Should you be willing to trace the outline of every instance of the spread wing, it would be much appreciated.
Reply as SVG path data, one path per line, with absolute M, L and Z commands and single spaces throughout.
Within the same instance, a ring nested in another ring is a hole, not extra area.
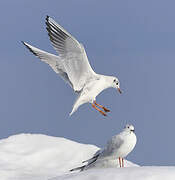
M 58 74 L 72 87 L 72 83 L 71 83 L 70 79 L 69 79 L 63 64 L 62 61 L 59 56 L 54 55 L 39 49 L 35 47 L 30 45 L 27 43 L 22 41 L 22 42 L 30 51 L 44 62 L 46 63 Z
M 81 44 L 71 35 L 58 24 L 51 18 L 47 15 L 46 20 L 47 30 L 52 44 L 55 49 L 63 61 L 63 64 L 66 72 L 70 81 L 71 81 L 73 88 L 75 91 L 79 91 L 83 88 L 86 83 L 87 80 L 91 78 L 96 74 L 92 69 L 90 65 L 84 48 L 82 44 Z

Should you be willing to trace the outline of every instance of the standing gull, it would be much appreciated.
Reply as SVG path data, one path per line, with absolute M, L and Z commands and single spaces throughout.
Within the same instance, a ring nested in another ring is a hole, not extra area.
M 127 124 L 121 133 L 112 137 L 108 142 L 104 149 L 97 151 L 91 159 L 82 162 L 87 164 L 80 167 L 75 168 L 70 170 L 71 171 L 79 170 L 83 171 L 84 170 L 92 167 L 99 166 L 99 164 L 102 164 L 102 166 L 109 167 L 110 167 L 110 162 L 112 162 L 117 159 L 119 160 L 119 163 L 120 167 L 124 167 L 124 160 L 123 158 L 127 156 L 134 148 L 136 144 L 137 139 L 135 134 L 134 131 L 134 127 L 133 125 L 129 125 Z
M 51 68 L 65 80 L 73 89 L 78 95 L 76 100 L 73 106 L 72 112 L 69 114 L 71 115 L 77 110 L 79 106 L 85 103 L 91 103 L 93 108 L 99 111 L 102 115 L 106 116 L 106 112 L 111 111 L 96 102 L 96 96 L 104 90 L 111 87 L 117 89 L 121 93 L 119 81 L 117 77 L 101 75 L 94 72 L 90 65 L 84 48 L 82 44 L 80 43 L 70 34 L 62 27 L 58 24 L 51 18 L 48 15 L 46 18 L 46 28 L 52 44 L 59 56 L 49 53 L 32 46 L 25 42 L 22 42 L 32 53 L 38 57 L 43 61 L 51 66 Z

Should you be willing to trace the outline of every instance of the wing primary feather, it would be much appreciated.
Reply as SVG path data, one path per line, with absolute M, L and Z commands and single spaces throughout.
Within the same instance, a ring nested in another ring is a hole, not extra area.
M 65 40 L 66 39 L 62 39 L 61 36 L 55 35 L 57 34 L 50 32 L 52 31 L 48 31 L 48 34 L 50 38 L 54 38 L 58 40 L 63 43 Z
M 53 39 L 52 37 L 51 40 L 54 41 L 54 43 L 63 48 L 65 48 L 64 45 L 65 44 L 61 44 Z
M 52 43 L 53 41 L 59 43 L 60 45 L 60 46 L 64 47 L 64 42 L 60 42 L 56 40 L 55 39 L 54 37 L 50 36 L 50 39 Z
M 91 160 L 96 159 L 99 157 L 100 153 L 94 156 L 90 159 L 86 160 L 81 163 L 83 163 L 87 162 Z
M 51 39 L 61 44 L 62 46 L 64 43 L 65 42 L 59 39 L 54 36 L 52 37 L 51 38 Z
M 48 21 L 50 20 L 46 18 L 46 24 L 49 29 L 55 32 L 55 31 L 61 33 L 59 34 L 63 36 L 61 37 L 65 37 L 63 38 L 65 39 L 69 36 L 64 32 L 52 22 Z
M 65 39 L 63 36 L 59 36 L 61 35 L 56 32 L 52 30 L 52 32 L 50 28 L 49 30 L 49 27 L 46 27 L 46 28 L 48 32 L 49 37 L 50 36 L 53 35 L 57 38 L 62 41 L 66 40 Z
M 26 46 L 29 50 L 31 52 L 36 56 L 38 56 L 38 54 L 31 49 L 24 41 L 20 41 L 22 42 L 24 46 Z
M 69 37 L 64 33 L 65 34 L 61 34 L 62 31 L 59 29 L 55 29 L 53 25 L 48 23 L 47 21 L 46 23 L 47 27 L 46 28 L 50 33 L 54 33 L 53 32 L 59 36 L 60 36 L 60 39 L 61 37 L 64 41 L 66 38 L 67 37 Z M 58 32 L 59 32 L 59 33 L 58 34 Z
M 65 36 L 65 37 L 68 37 L 68 35 L 61 29 L 57 25 L 50 21 L 48 21 L 47 25 L 52 29 L 53 28 L 55 31 L 59 31 L 59 33 L 61 33 L 61 35 Z M 52 27 L 52 28 L 51 27 Z
M 85 165 L 80 167 L 74 168 L 70 170 L 71 172 L 74 171 L 78 170 L 83 171 L 86 166 L 87 165 Z

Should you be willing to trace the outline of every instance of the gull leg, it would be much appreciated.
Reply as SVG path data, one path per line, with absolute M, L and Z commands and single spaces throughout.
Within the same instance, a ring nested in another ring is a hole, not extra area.
M 119 156 L 118 160 L 119 158 L 119 164 L 121 169 L 121 158 Z
M 101 108 L 106 112 L 110 112 L 110 110 L 101 105 L 95 102 L 97 101 L 94 101 L 94 103 L 94 104 Z
M 105 113 L 98 108 L 93 104 L 92 103 L 92 107 L 99 111 L 102 115 L 107 116 Z
M 124 159 L 122 157 L 122 167 L 124 167 Z

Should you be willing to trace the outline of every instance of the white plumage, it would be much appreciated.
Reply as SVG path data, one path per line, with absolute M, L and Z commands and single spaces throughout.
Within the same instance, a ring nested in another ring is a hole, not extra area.
M 38 57 L 43 61 L 51 66 L 53 70 L 63 78 L 73 89 L 78 94 L 78 98 L 74 104 L 72 111 L 70 115 L 76 111 L 81 104 L 88 103 L 92 103 L 93 107 L 97 110 L 104 115 L 107 115 L 96 106 L 98 106 L 106 112 L 110 111 L 108 109 L 96 103 L 95 101 L 98 94 L 105 89 L 111 87 L 116 88 L 121 94 L 120 88 L 119 81 L 116 77 L 110 76 L 101 75 L 94 72 L 90 65 L 84 48 L 82 44 L 80 43 L 62 27 L 58 24 L 51 18 L 48 15 L 46 18 L 46 28 L 52 44 L 59 56 L 48 53 L 30 45 L 24 41 L 23 43 L 32 53 Z
M 137 139 L 135 134 L 134 131 L 134 126 L 132 125 L 126 125 L 122 132 L 117 135 L 114 136 L 108 141 L 106 146 L 102 149 L 96 152 L 94 156 L 90 159 L 83 162 L 83 163 L 87 163 L 87 164 L 81 167 L 75 168 L 70 171 L 79 170 L 83 171 L 82 170 L 98 166 L 101 164 L 100 166 L 106 166 L 104 167 L 110 166 L 110 162 L 114 163 L 113 162 L 113 160 L 115 160 L 119 159 L 119 161 L 120 167 L 124 167 L 124 159 L 134 148 L 136 144 Z

